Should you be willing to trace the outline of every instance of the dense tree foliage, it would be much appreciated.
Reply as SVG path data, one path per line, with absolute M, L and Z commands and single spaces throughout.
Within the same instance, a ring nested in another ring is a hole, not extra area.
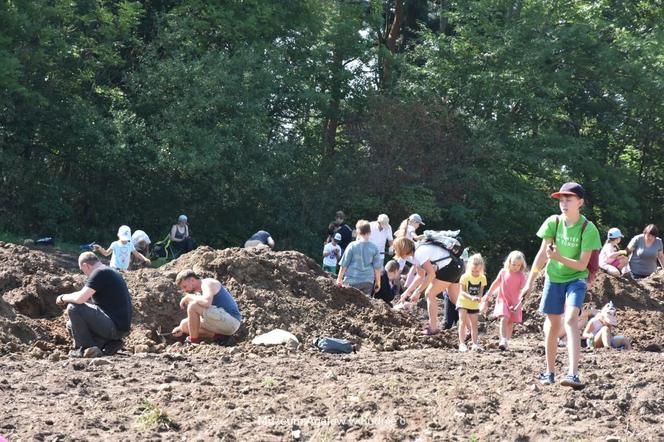
M 547 195 L 567 179 L 582 182 L 589 192 L 586 214 L 604 228 L 617 225 L 632 235 L 648 222 L 661 223 L 664 213 L 664 5 L 661 0 L 639 1 L 542 2 L 527 0 L 420 0 L 160 1 L 5 1 L 0 6 L 0 229 L 31 235 L 49 234 L 72 240 L 110 240 L 120 223 L 147 230 L 156 240 L 165 234 L 179 212 L 189 214 L 193 233 L 202 242 L 217 246 L 238 245 L 259 227 L 271 231 L 280 248 L 294 248 L 318 256 L 324 230 L 336 209 L 344 209 L 351 220 L 389 213 L 394 225 L 414 210 L 434 228 L 461 228 L 471 246 L 496 258 L 518 247 L 531 256 L 536 246 L 534 232 L 544 217 L 558 209 Z

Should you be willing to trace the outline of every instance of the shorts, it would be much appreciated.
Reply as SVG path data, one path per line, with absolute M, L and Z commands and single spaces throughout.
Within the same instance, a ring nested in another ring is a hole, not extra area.
M 465 271 L 465 265 L 463 260 L 457 258 L 453 258 L 451 262 L 444 267 L 437 270 L 436 273 L 436 279 L 452 283 L 458 283 L 461 277 Z
M 566 305 L 582 309 L 587 287 L 587 282 L 584 278 L 562 283 L 556 283 L 552 282 L 547 278 L 545 281 L 542 297 L 539 308 L 539 311 L 545 314 L 563 314 Z
M 459 311 L 464 310 L 469 314 L 479 314 L 479 309 L 469 309 L 461 307 L 458 307 L 457 310 Z
M 222 308 L 213 305 L 203 311 L 201 318 L 201 325 L 206 329 L 214 333 L 230 336 L 234 334 L 239 329 L 241 322 L 236 318 L 232 316 Z
M 331 273 L 335 275 L 337 274 L 336 266 L 332 266 L 324 265 L 322 267 L 323 270 Z
M 614 267 L 619 268 L 621 263 L 620 259 L 616 259 L 607 264 L 609 264 Z

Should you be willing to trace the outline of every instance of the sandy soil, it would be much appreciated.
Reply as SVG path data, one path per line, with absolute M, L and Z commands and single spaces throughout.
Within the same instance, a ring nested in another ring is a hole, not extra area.
M 125 274 L 134 302 L 133 329 L 121 354 L 108 358 L 85 360 L 65 358 L 70 342 L 64 329 L 65 316 L 53 301 L 58 294 L 78 289 L 85 279 L 63 257 L 0 242 L 0 364 L 4 374 L 0 382 L 0 435 L 13 440 L 366 440 L 664 440 L 664 383 L 660 374 L 664 341 L 664 276 L 661 272 L 642 282 L 622 281 L 600 275 L 587 300 L 600 305 L 611 299 L 619 308 L 620 332 L 634 339 L 634 351 L 582 351 L 581 373 L 588 387 L 578 392 L 557 385 L 543 388 L 534 379 L 544 364 L 541 330 L 542 319 L 536 312 L 538 292 L 527 301 L 524 325 L 518 326 L 509 352 L 496 349 L 497 333 L 495 321 L 483 319 L 480 333 L 487 352 L 458 354 L 454 329 L 435 337 L 420 337 L 421 317 L 390 310 L 380 301 L 369 300 L 354 290 L 337 288 L 316 262 L 296 252 L 200 248 L 158 269 L 142 269 Z M 183 316 L 173 278 L 184 267 L 222 280 L 236 296 L 245 320 L 234 348 L 206 345 L 190 348 L 171 340 L 163 342 L 156 334 L 157 328 L 171 329 Z M 251 337 L 278 327 L 292 331 L 302 343 L 298 349 L 256 347 L 250 344 Z M 350 355 L 327 355 L 314 352 L 309 342 L 321 335 L 344 337 L 356 342 L 358 351 Z M 565 351 L 559 350 L 559 370 L 564 371 Z

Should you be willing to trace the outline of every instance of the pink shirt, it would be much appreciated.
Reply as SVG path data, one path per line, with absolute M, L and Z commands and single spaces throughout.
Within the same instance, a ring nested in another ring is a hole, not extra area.
M 518 304 L 521 289 L 526 285 L 526 275 L 522 272 L 518 272 L 512 273 L 502 268 L 497 277 L 500 284 L 494 312 L 494 316 L 498 317 L 503 316 L 510 318 L 511 322 L 520 323 L 522 320 L 522 305 L 514 313 L 509 308 Z

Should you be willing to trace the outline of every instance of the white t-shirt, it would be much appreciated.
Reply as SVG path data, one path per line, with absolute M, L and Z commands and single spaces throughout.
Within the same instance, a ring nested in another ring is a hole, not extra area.
M 409 239 L 414 240 L 414 238 L 416 235 L 416 231 L 415 227 L 409 224 L 408 224 L 406 229 L 406 233 L 405 237 Z
M 110 262 L 110 266 L 117 269 L 123 270 L 127 270 L 129 266 L 131 254 L 135 249 L 135 248 L 131 240 L 125 244 L 118 240 L 113 242 L 109 248 L 113 251 Z
M 600 267 L 603 267 L 607 265 L 609 261 L 608 256 L 613 253 L 617 251 L 617 249 L 616 245 L 610 243 L 606 243 L 602 248 L 599 255 L 599 263 Z
M 323 252 L 326 253 L 330 252 L 331 253 L 323 258 L 323 265 L 333 267 L 337 265 L 337 256 L 333 253 L 335 249 L 338 251 L 339 255 L 341 255 L 341 249 L 339 245 L 332 245 L 332 243 L 325 244 Z
M 387 241 L 393 241 L 393 235 L 391 225 L 386 227 L 381 231 L 379 228 L 379 223 L 376 221 L 372 221 L 370 224 L 371 234 L 370 232 L 369 240 L 376 245 L 380 253 L 383 254 L 385 253 L 385 246 Z
M 151 244 L 150 238 L 149 237 L 144 231 L 140 230 L 137 230 L 133 233 L 132 238 L 132 242 L 134 246 L 138 245 L 139 242 L 144 241 L 147 245 Z
M 441 268 L 446 266 L 451 260 L 449 251 L 446 250 L 439 246 L 427 244 L 417 246 L 413 259 L 415 264 L 420 267 L 428 261 L 432 262 L 433 268 Z

